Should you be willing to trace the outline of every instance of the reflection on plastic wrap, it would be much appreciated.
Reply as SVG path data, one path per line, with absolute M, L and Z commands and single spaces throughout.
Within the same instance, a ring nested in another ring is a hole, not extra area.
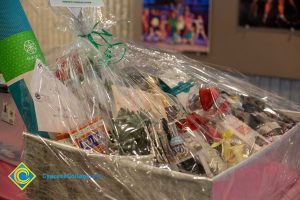
M 50 132 L 56 142 L 26 134 L 25 160 L 36 173 L 74 173 L 83 174 L 100 173 L 104 176 L 104 180 L 52 180 L 45 181 L 40 178 L 29 186 L 28 196 L 36 199 L 53 198 L 91 199 L 96 197 L 106 199 L 264 199 L 271 195 L 277 200 L 294 183 L 299 176 L 296 147 L 299 142 L 297 121 L 277 110 L 284 109 L 300 112 L 299 106 L 257 88 L 241 80 L 203 64 L 181 56 L 118 41 L 104 28 L 104 24 L 98 23 L 97 14 L 102 13 L 93 8 L 81 9 L 78 16 L 71 15 L 70 20 L 71 27 L 81 36 L 70 45 L 58 58 L 56 63 L 48 67 L 37 62 L 32 81 L 30 91 L 34 97 L 34 103 L 37 113 L 39 130 Z M 272 169 L 280 176 L 269 178 Z M 38 188 L 42 191 L 38 196 L 33 197 Z

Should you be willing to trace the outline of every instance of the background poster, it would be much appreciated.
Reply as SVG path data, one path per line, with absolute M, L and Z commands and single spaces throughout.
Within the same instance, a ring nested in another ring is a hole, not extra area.
M 202 52 L 207 53 L 209 50 L 209 36 L 208 32 L 209 28 L 209 22 L 210 0 L 144 0 L 144 6 L 142 20 L 143 35 L 142 37 L 144 42 L 153 43 L 159 48 L 170 49 L 178 51 L 191 52 Z
M 240 17 L 239 21 L 240 25 L 245 26 L 243 25 L 248 25 L 256 27 L 262 27 L 285 28 L 291 28 L 300 29 L 300 0 L 240 0 Z

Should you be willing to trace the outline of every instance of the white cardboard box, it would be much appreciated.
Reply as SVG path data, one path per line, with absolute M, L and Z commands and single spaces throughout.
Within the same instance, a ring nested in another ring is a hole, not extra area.
M 25 133 L 25 142 L 24 161 L 38 177 L 28 186 L 27 193 L 29 197 L 35 196 L 35 199 L 43 199 L 47 197 L 57 199 L 63 198 L 82 199 L 105 199 L 107 195 L 116 199 L 128 200 L 141 199 L 195 199 L 232 200 L 280 200 L 282 197 L 297 180 L 300 176 L 300 153 L 299 149 L 300 139 L 300 124 L 298 124 L 280 139 L 246 160 L 211 179 L 173 172 L 146 165 L 144 161 L 134 162 L 129 157 L 111 156 L 96 154 L 88 154 L 82 150 L 67 146 L 62 144 Z M 105 177 L 101 180 L 70 180 L 42 180 L 41 173 L 51 173 L 55 174 L 66 173 L 100 173 Z M 40 192 L 40 196 L 35 195 Z M 44 193 L 39 191 L 48 191 Z

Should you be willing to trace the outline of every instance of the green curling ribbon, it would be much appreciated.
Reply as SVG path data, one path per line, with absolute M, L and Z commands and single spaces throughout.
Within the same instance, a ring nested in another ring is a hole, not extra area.
M 88 34 L 84 35 L 79 35 L 79 36 L 87 39 L 98 49 L 100 49 L 100 47 L 106 47 L 106 49 L 104 52 L 105 57 L 107 58 L 106 61 L 109 64 L 115 64 L 119 62 L 124 58 L 127 51 L 127 49 L 126 44 L 122 42 L 118 42 L 111 44 L 107 38 L 113 38 L 113 35 L 104 29 L 101 29 L 101 32 L 95 31 L 96 27 L 98 26 L 99 22 L 95 24 L 93 28 L 93 31 Z M 121 55 L 120 59 L 114 62 L 111 62 L 113 49 L 113 48 L 117 46 L 124 46 L 124 50 L 122 54 Z M 104 42 L 104 44 L 100 44 L 96 42 L 93 36 L 97 36 L 101 38 Z

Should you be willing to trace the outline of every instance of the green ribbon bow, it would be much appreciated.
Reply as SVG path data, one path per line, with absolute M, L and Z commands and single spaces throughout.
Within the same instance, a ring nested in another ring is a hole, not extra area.
M 93 31 L 85 35 L 79 35 L 79 36 L 87 39 L 98 49 L 100 49 L 102 47 L 106 47 L 106 49 L 104 52 L 104 54 L 106 58 L 106 62 L 109 64 L 113 63 L 114 64 L 118 63 L 119 62 L 124 58 L 127 51 L 127 49 L 126 44 L 122 42 L 110 43 L 110 39 L 114 38 L 113 37 L 113 35 L 104 29 L 100 29 L 102 30 L 99 32 L 95 30 L 99 23 L 98 21 L 94 26 L 93 29 Z M 113 56 L 112 55 L 113 49 L 117 46 L 124 46 L 124 50 L 121 55 L 119 59 L 117 61 L 113 62 L 111 60 Z M 95 41 L 94 36 L 97 36 L 101 38 L 104 43 L 105 44 L 100 44 Z

